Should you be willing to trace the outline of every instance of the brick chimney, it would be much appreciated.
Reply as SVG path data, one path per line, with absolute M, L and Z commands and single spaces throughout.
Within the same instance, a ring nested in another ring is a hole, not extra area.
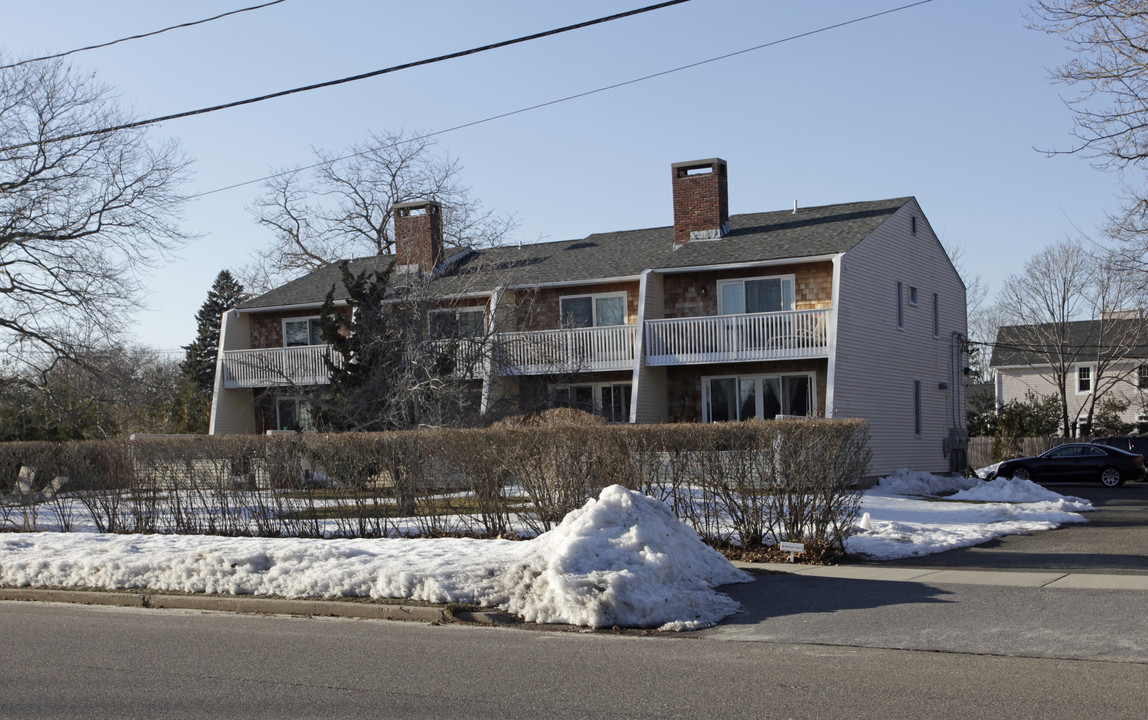
M 718 158 L 711 159 L 674 163 L 672 167 L 674 216 L 674 238 L 675 246 L 683 245 L 692 240 L 716 240 L 729 232 L 728 190 L 726 161 Z
M 393 207 L 394 218 L 396 265 L 401 268 L 415 269 L 424 273 L 431 272 L 443 259 L 442 219 L 441 206 L 437 201 L 423 201 L 396 203 Z

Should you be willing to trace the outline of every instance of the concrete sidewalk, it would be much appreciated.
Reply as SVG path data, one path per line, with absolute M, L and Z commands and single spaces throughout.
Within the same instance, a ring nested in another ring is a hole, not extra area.
M 734 562 L 737 567 L 748 570 L 840 579 L 873 580 L 892 582 L 911 582 L 925 584 L 960 584 L 1010 587 L 1063 588 L 1113 590 L 1148 590 L 1148 575 L 1130 575 L 1050 572 L 1017 570 L 999 571 L 890 567 L 863 565 L 819 566 L 784 563 L 752 563 Z

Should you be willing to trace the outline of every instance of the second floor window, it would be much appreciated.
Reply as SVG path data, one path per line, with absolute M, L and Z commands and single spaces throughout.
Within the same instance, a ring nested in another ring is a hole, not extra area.
M 283 320 L 283 331 L 284 347 L 293 347 L 323 344 L 318 316 L 308 318 L 295 318 Z
M 724 281 L 718 282 L 719 302 L 719 314 L 726 315 L 794 310 L 795 306 L 794 276 L 776 276 L 772 277 Z
M 1081 366 L 1077 368 L 1077 388 L 1076 390 L 1078 394 L 1086 394 L 1092 392 L 1092 368 L 1089 366 Z
M 560 298 L 560 307 L 561 323 L 563 327 L 573 328 L 611 326 L 626 324 L 626 293 L 611 293 L 609 294 L 596 294 L 577 296 L 568 296 Z
M 438 339 L 458 337 L 463 338 L 469 338 L 480 337 L 485 334 L 485 310 L 481 308 L 466 309 L 438 310 L 429 312 L 429 321 L 431 336 Z
M 1140 364 L 1137 369 L 1137 384 L 1140 389 L 1148 389 L 1148 364 Z

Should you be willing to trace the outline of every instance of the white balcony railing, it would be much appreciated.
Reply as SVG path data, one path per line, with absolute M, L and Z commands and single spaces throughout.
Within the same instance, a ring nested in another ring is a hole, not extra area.
M 224 386 L 229 389 L 261 387 L 326 384 L 331 380 L 325 361 L 330 346 L 324 345 L 225 351 L 223 359 Z
M 628 370 L 633 368 L 635 325 L 614 326 L 507 333 L 498 336 L 496 357 L 499 371 L 505 374 L 539 374 L 618 370 Z
M 672 365 L 702 363 L 819 358 L 828 356 L 827 327 L 830 310 L 822 309 L 676 319 L 651 320 L 646 322 L 646 364 L 651 365 Z

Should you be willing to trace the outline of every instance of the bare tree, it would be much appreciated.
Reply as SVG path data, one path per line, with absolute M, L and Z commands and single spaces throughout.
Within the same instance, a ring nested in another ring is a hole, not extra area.
M 987 302 L 989 287 L 980 273 L 974 273 L 968 269 L 964 254 L 965 249 L 962 243 L 944 243 L 945 250 L 966 287 L 966 313 L 968 324 L 968 332 L 971 348 L 969 359 L 975 382 L 988 382 L 991 378 L 988 353 L 985 349 L 990 347 L 1000 325 L 998 313 Z
M 1061 405 L 1061 426 L 1065 437 L 1074 437 L 1077 420 L 1091 423 L 1099 403 L 1136 370 L 1134 360 L 1142 351 L 1144 324 L 1139 310 L 1142 300 L 1135 288 L 1137 279 L 1107 253 L 1093 255 L 1079 244 L 1062 241 L 1028 260 L 1021 275 L 1011 275 L 1006 281 L 999 296 L 999 309 L 1003 318 L 1016 324 L 1000 336 L 1030 357 L 1041 359 L 1033 367 L 1054 386 Z M 1091 395 L 1074 413 L 1069 402 L 1074 369 L 1083 364 L 1092 366 Z
M 248 289 L 260 293 L 308 272 L 342 259 L 376 256 L 391 252 L 394 243 L 392 208 L 397 203 L 429 199 L 441 202 L 444 214 L 444 245 L 453 248 L 497 246 L 515 226 L 514 218 L 494 214 L 471 197 L 459 178 L 462 168 L 459 160 L 434 154 L 434 140 L 401 131 L 371 134 L 367 142 L 353 145 L 340 154 L 315 149 L 315 166 L 284 171 L 270 180 L 250 211 L 260 224 L 273 231 L 273 241 L 235 274 Z
M 1129 266 L 1148 272 L 1148 188 L 1142 175 L 1148 156 L 1148 21 L 1148 4 L 1141 0 L 1037 0 L 1032 4 L 1031 25 L 1041 31 L 1061 37 L 1075 54 L 1070 61 L 1052 72 L 1053 81 L 1077 88 L 1079 93 L 1067 101 L 1075 113 L 1073 133 L 1077 142 L 1070 149 L 1050 152 L 1077 153 L 1093 159 L 1099 168 L 1120 171 L 1125 182 L 1125 196 L 1120 208 L 1110 218 L 1109 234 L 1126 242 L 1123 258 Z
M 128 315 L 139 306 L 141 270 L 187 239 L 177 225 L 182 199 L 179 189 L 185 179 L 188 162 L 174 143 L 152 144 L 141 129 L 106 132 L 60 140 L 54 139 L 125 123 L 128 118 L 120 111 L 108 88 L 58 62 L 39 62 L 0 69 L 0 352 L 19 360 L 31 359 L 49 366 L 54 358 L 79 357 L 87 346 L 119 336 Z

